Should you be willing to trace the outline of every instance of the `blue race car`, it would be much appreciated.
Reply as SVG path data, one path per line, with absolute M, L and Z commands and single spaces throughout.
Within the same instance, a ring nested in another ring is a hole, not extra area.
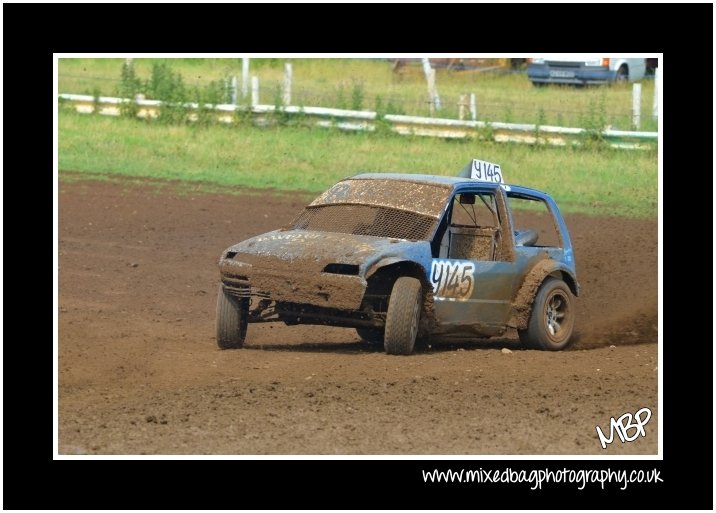
M 508 329 L 516 329 L 524 346 L 546 350 L 561 350 L 569 344 L 574 326 L 574 297 L 579 295 L 573 251 L 567 227 L 554 200 L 545 193 L 515 185 L 504 185 L 500 165 L 473 159 L 456 177 L 410 174 L 360 174 L 340 181 L 307 206 L 288 227 L 253 237 L 230 247 L 221 255 L 216 326 L 216 341 L 221 349 L 243 347 L 249 322 L 277 322 L 352 327 L 367 343 L 382 344 L 388 354 L 411 354 L 418 340 L 462 339 L 500 336 Z M 520 226 L 520 217 L 535 218 L 534 208 L 541 208 L 547 230 Z M 549 231 L 554 232 L 540 245 L 537 240 Z

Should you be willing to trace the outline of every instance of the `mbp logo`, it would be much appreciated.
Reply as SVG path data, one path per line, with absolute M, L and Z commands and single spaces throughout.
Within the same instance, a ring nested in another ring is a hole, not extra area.
M 607 444 L 613 443 L 615 430 L 617 434 L 622 442 L 631 442 L 635 440 L 640 436 L 646 436 L 644 427 L 649 421 L 652 415 L 651 410 L 645 407 L 636 412 L 636 414 L 626 413 L 621 416 L 616 420 L 612 417 L 610 420 L 610 434 L 609 438 L 606 437 L 599 426 L 595 426 L 602 448 L 606 450 Z M 630 430 L 633 430 L 633 434 L 630 434 Z

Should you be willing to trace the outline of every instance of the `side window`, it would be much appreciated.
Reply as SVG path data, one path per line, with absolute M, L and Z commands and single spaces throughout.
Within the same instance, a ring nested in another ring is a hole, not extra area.
M 513 228 L 515 232 L 515 242 L 517 246 L 562 247 L 561 239 L 554 218 L 545 202 L 537 198 L 512 194 L 508 194 L 508 200 L 512 214 Z
M 484 193 L 464 193 L 456 195 L 453 199 L 452 208 L 451 226 L 474 227 L 497 227 L 497 211 L 494 194 Z

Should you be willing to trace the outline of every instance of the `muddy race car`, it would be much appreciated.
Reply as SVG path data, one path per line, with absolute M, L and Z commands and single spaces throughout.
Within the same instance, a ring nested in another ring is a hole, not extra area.
M 569 344 L 574 326 L 574 297 L 579 294 L 573 251 L 567 227 L 553 199 L 545 193 L 515 185 L 505 185 L 499 165 L 473 159 L 456 177 L 409 174 L 359 174 L 339 182 L 308 205 L 289 226 L 245 240 L 228 248 L 221 256 L 215 339 L 221 349 L 240 348 L 244 344 L 248 323 L 269 322 L 327 325 L 355 328 L 359 336 L 369 344 L 382 344 L 387 353 L 407 355 L 414 351 L 416 341 L 493 337 L 515 328 L 524 346 L 546 350 L 561 350 Z M 544 229 L 521 225 L 521 218 L 542 221 Z M 544 233 L 548 240 L 538 242 Z

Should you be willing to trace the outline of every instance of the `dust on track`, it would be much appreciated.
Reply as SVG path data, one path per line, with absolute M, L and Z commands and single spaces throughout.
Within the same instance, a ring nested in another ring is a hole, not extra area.
M 128 181 L 111 182 L 77 181 L 60 183 L 59 212 L 59 450 L 64 454 L 655 454 L 657 450 L 657 227 L 655 221 L 566 215 L 576 254 L 578 276 L 584 293 L 578 300 L 577 341 L 569 351 L 551 353 L 521 349 L 513 336 L 489 342 L 439 344 L 409 357 L 389 356 L 362 343 L 351 329 L 273 324 L 250 325 L 245 349 L 221 352 L 213 341 L 219 254 L 232 243 L 289 223 L 307 202 L 306 196 L 250 191 L 240 195 L 202 194 Z M 618 440 L 602 451 L 594 427 L 608 428 L 609 418 L 647 406 L 653 411 L 645 437 L 624 445 Z

